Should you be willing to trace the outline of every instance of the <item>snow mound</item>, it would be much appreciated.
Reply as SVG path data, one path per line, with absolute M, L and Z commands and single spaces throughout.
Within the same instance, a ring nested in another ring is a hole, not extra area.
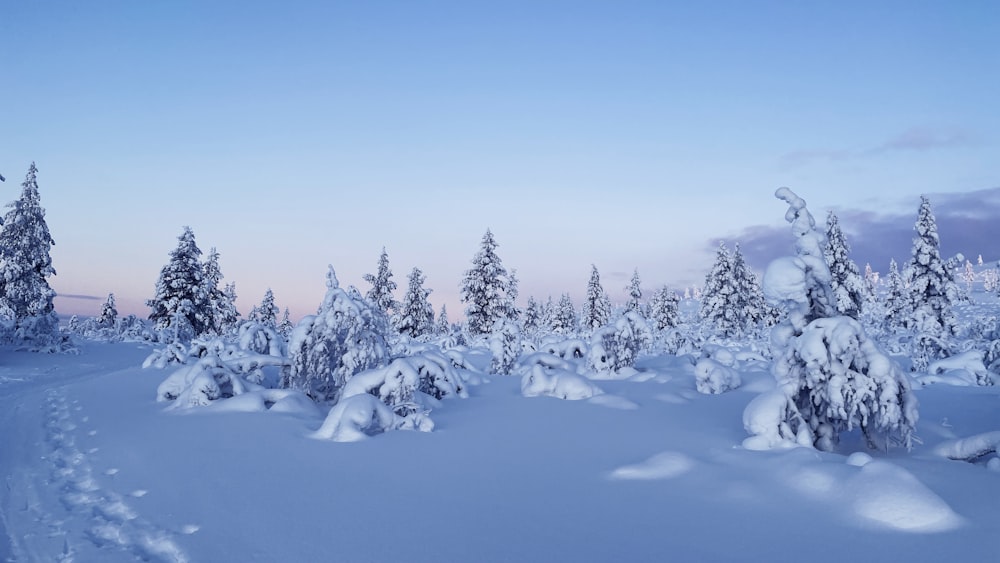
M 522 377 L 521 386 L 522 396 L 529 397 L 548 396 L 568 400 L 578 400 L 589 399 L 597 395 L 602 395 L 604 391 L 587 379 L 575 373 L 559 369 L 547 369 L 541 365 L 536 365 Z
M 869 454 L 862 452 L 856 452 L 849 455 L 846 461 L 846 464 L 857 467 L 862 467 L 873 461 L 873 459 Z
M 887 462 L 874 461 L 861 467 L 860 473 L 849 481 L 844 489 L 850 496 L 850 503 L 854 513 L 869 522 L 895 530 L 918 533 L 928 533 L 950 531 L 962 525 L 963 519 L 951 509 L 947 503 L 906 470 Z
M 691 458 L 679 452 L 663 452 L 637 464 L 620 467 L 611 472 L 610 479 L 617 480 L 654 480 L 675 478 L 691 470 L 695 464 Z
M 635 410 L 639 408 L 639 405 L 621 396 L 608 394 L 595 395 L 586 401 L 589 403 L 604 406 L 609 408 L 613 408 L 623 410 Z

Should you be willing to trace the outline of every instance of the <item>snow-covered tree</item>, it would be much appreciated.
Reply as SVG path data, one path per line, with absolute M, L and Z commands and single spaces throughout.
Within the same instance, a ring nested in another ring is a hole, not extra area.
M 912 311 L 911 296 L 899 271 L 897 262 L 891 258 L 885 282 L 886 287 L 885 296 L 885 326 L 890 331 L 896 331 L 907 326 Z
M 254 320 L 272 329 L 276 329 L 278 325 L 278 316 L 280 312 L 279 308 L 276 306 L 273 292 L 271 288 L 267 288 L 260 304 L 254 308 Z
M 45 220 L 45 209 L 41 206 L 37 178 L 37 168 L 32 161 L 26 176 L 19 199 L 9 203 L 0 228 L 0 314 L 15 322 L 15 340 L 29 341 L 42 346 L 56 345 L 61 339 L 53 303 L 55 293 L 49 285 L 47 279 L 56 274 L 51 261 L 50 251 L 54 243 Z
M 856 264 L 849 257 L 850 249 L 835 213 L 831 210 L 827 214 L 826 233 L 826 245 L 824 249 L 824 257 L 831 274 L 831 285 L 836 301 L 837 311 L 842 315 L 846 315 L 856 319 L 860 319 L 864 298 L 864 286 Z
M 715 262 L 707 277 L 701 296 L 700 316 L 707 327 L 714 334 L 725 338 L 732 337 L 741 337 L 751 332 L 765 320 L 770 312 L 766 304 L 757 278 L 747 264 L 737 244 L 733 253 L 729 252 L 724 242 L 720 242 Z
M 461 286 L 461 301 L 468 304 L 465 310 L 468 332 L 473 335 L 487 334 L 499 318 L 512 318 L 515 310 L 511 297 L 511 284 L 509 275 L 500 258 L 496 253 L 497 244 L 490 230 L 487 230 L 482 240 L 480 249 L 472 260 L 473 267 L 466 271 Z
M 230 282 L 224 286 L 221 297 L 216 303 L 216 317 L 217 329 L 219 334 L 227 334 L 236 332 L 240 324 L 240 314 L 236 307 L 236 302 L 237 298 L 235 282 Z
M 396 322 L 396 327 L 399 333 L 414 338 L 432 333 L 434 315 L 432 307 L 427 299 L 432 290 L 424 288 L 425 277 L 419 268 L 414 267 L 408 278 L 408 288 L 401 304 Z
M 556 333 L 563 334 L 567 334 L 575 332 L 578 325 L 575 307 L 569 295 L 570 294 L 564 293 L 555 307 L 551 308 L 551 312 L 548 324 L 550 329 Z
M 487 342 L 492 355 L 491 364 L 491 373 L 502 375 L 510 375 L 520 355 L 522 347 L 520 331 L 515 321 L 506 317 L 501 317 L 496 321 L 489 334 Z
M 389 267 L 389 262 L 387 252 L 383 246 L 379 260 L 376 274 L 364 274 L 364 280 L 372 285 L 365 297 L 374 303 L 384 314 L 389 315 L 395 311 L 398 305 L 393 296 L 393 292 L 397 289 L 397 284 L 392 280 L 393 274 Z
M 354 288 L 341 289 L 332 266 L 327 273 L 327 292 L 317 314 L 304 317 L 293 331 L 289 344 L 289 365 L 282 374 L 281 387 L 302 390 L 317 401 L 336 401 L 343 386 L 354 374 L 387 364 L 389 357 L 389 348 L 386 338 L 389 328 L 386 315 L 369 300 L 362 298 Z
M 197 304 L 197 308 L 203 312 L 205 325 L 208 331 L 220 335 L 225 333 L 232 321 L 235 310 L 235 303 L 231 301 L 220 284 L 223 276 L 219 262 L 219 254 L 216 248 L 212 246 L 203 265 L 201 299 L 205 302 Z
M 436 332 L 441 335 L 446 335 L 451 333 L 451 325 L 448 316 L 446 305 L 442 304 L 441 308 L 438 314 L 436 322 Z
M 643 312 L 642 301 L 641 280 L 637 269 L 635 269 L 629 284 L 625 289 L 628 298 L 626 302 L 625 309 L 627 311 L 635 311 L 641 313 Z
M 156 286 L 154 297 L 145 303 L 152 309 L 149 318 L 159 331 L 171 326 L 179 314 L 187 320 L 187 324 L 195 336 L 204 333 L 208 328 L 203 307 L 205 303 L 202 280 L 204 272 L 200 261 L 201 251 L 197 246 L 194 233 L 190 227 L 184 227 L 182 234 L 178 238 L 178 245 L 170 254 L 169 261 L 161 270 Z
M 952 269 L 947 266 L 940 256 L 937 225 L 928 198 L 922 196 L 915 228 L 917 233 L 913 241 L 912 254 L 904 275 L 909 282 L 909 293 L 911 309 L 907 327 L 918 332 L 917 347 L 915 351 L 915 368 L 927 367 L 920 360 L 925 359 L 929 361 L 950 355 L 951 337 L 957 335 L 957 323 L 951 306 L 962 297 L 955 281 Z
M 529 296 L 522 317 L 522 322 L 525 332 L 529 333 L 533 333 L 543 326 L 544 322 L 544 314 L 543 307 L 536 301 L 534 297 Z
M 592 271 L 588 284 L 581 317 L 581 324 L 584 330 L 592 330 L 603 326 L 608 323 L 611 317 L 612 311 L 610 300 L 602 287 L 598 270 L 595 265 L 592 265 Z
M 278 334 L 287 340 L 289 338 L 294 326 L 290 319 L 290 310 L 286 307 L 283 312 L 281 320 L 277 328 Z
M 116 306 L 115 298 L 113 293 L 109 293 L 107 298 L 103 306 L 100 314 L 96 321 L 97 326 L 101 328 L 114 328 L 118 319 L 118 313 Z
M 652 323 L 657 330 L 663 330 L 675 327 L 679 324 L 679 296 L 665 284 L 655 293 L 651 301 L 651 308 L 650 315 Z
M 735 289 L 734 293 L 730 294 L 733 299 L 733 306 L 736 313 L 735 334 L 742 335 L 751 332 L 753 328 L 766 322 L 775 316 L 766 303 L 759 279 L 746 262 L 737 242 L 732 255 L 732 278 Z
M 772 346 L 776 355 L 772 370 L 779 385 L 754 399 L 744 412 L 744 426 L 753 437 L 745 445 L 761 449 L 795 442 L 831 451 L 836 444 L 841 432 L 860 428 L 870 447 L 882 447 L 893 441 L 909 448 L 917 418 L 916 400 L 910 388 L 908 379 L 891 359 L 878 348 L 855 319 L 837 314 L 835 297 L 831 285 L 831 275 L 823 254 L 825 242 L 803 200 L 787 188 L 780 188 L 775 195 L 790 205 L 786 216 L 796 238 L 796 255 L 777 259 L 770 264 L 765 275 L 764 291 L 772 305 L 786 307 L 789 315 L 772 330 Z
M 613 322 L 594 331 L 591 340 L 591 348 L 588 355 L 588 359 L 592 368 L 600 372 L 617 372 L 622 369 L 632 367 L 641 351 L 649 347 L 653 339 L 652 331 L 645 319 L 637 311 L 628 311 Z

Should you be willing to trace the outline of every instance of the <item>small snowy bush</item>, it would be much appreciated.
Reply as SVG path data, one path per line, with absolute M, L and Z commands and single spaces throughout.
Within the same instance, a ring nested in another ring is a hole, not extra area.
M 500 375 L 510 375 L 522 350 L 521 337 L 517 324 L 512 320 L 505 318 L 500 318 L 494 323 L 487 340 L 492 355 L 491 372 Z
M 588 359 L 593 369 L 599 372 L 618 372 L 625 368 L 632 368 L 640 352 L 649 347 L 653 339 L 653 333 L 647 321 L 636 312 L 628 312 L 609 325 L 596 330 L 592 338 L 591 347 Z
M 695 379 L 698 392 L 706 394 L 720 394 L 738 388 L 741 384 L 741 379 L 738 372 L 730 366 L 725 365 L 711 358 L 702 358 L 695 364 Z

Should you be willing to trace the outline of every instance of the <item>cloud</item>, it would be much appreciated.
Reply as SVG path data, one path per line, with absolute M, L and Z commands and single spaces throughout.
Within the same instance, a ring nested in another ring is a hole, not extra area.
M 873 157 L 895 152 L 924 151 L 939 149 L 975 146 L 982 143 L 980 136 L 970 131 L 955 127 L 913 127 L 873 147 L 858 149 L 812 149 L 792 151 L 781 156 L 781 163 L 786 166 L 799 166 L 815 161 L 843 161 L 860 158 Z
M 1000 187 L 954 194 L 928 194 L 940 236 L 942 255 L 947 258 L 959 253 L 973 261 L 982 253 L 984 260 L 1000 259 L 1000 253 L 991 242 L 1000 239 Z M 919 200 L 913 200 L 911 214 L 886 214 L 868 210 L 847 208 L 835 210 L 850 245 L 852 258 L 862 270 L 867 262 L 877 271 L 886 272 L 890 259 L 894 259 L 902 266 L 910 257 Z M 751 226 L 732 236 L 727 240 L 740 243 L 742 252 L 751 266 L 762 271 L 772 259 L 792 253 L 794 242 L 789 224 L 777 226 Z M 826 211 L 818 209 L 810 209 L 819 226 L 825 225 Z M 704 244 L 704 250 L 714 255 L 718 238 Z
M 76 294 L 66 294 L 60 293 L 55 296 L 57 297 L 66 299 L 89 300 L 99 301 L 104 299 L 104 297 L 94 296 L 90 295 Z

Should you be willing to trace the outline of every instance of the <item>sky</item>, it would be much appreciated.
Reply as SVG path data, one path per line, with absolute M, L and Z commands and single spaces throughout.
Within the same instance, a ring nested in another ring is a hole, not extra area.
M 888 258 L 907 259 L 920 194 L 928 195 L 941 223 L 942 250 L 995 260 L 1000 211 L 1000 111 L 1000 4 L 991 1 L 939 2 L 667 2 L 510 1 L 177 2 L 22 2 L 0 7 L 0 175 L 0 201 L 14 200 L 30 162 L 36 161 L 41 195 L 52 237 L 58 312 L 96 315 L 106 294 L 115 292 L 121 313 L 149 314 L 144 305 L 185 224 L 193 228 L 201 250 L 217 247 L 226 281 L 235 281 L 243 314 L 272 287 L 278 303 L 296 317 L 313 312 L 322 299 L 327 264 L 335 266 L 340 282 L 368 290 L 362 276 L 373 271 L 385 246 L 401 300 L 411 268 L 423 269 L 435 309 L 446 303 L 452 321 L 460 317 L 459 283 L 488 228 L 496 235 L 499 255 L 521 280 L 521 299 L 569 293 L 580 303 L 593 263 L 613 300 L 620 300 L 634 268 L 646 287 L 702 285 L 719 241 L 742 242 L 755 268 L 790 250 L 792 241 L 775 188 L 791 186 L 819 220 L 836 210 L 858 262 L 885 272 Z

